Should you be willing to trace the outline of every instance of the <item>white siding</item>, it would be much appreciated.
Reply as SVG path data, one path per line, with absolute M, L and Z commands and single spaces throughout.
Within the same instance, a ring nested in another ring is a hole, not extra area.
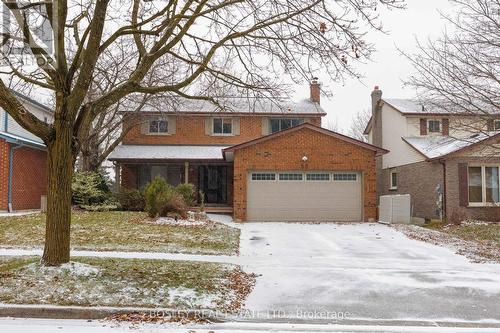
M 11 116 L 7 114 L 7 132 L 14 135 L 31 140 L 41 142 L 43 141 L 19 125 Z M 53 121 L 53 115 L 45 110 L 42 109 L 24 100 L 20 99 L 20 100 L 27 109 L 38 118 L 41 120 L 47 119 L 47 122 L 50 123 Z M 5 119 L 6 111 L 0 108 L 0 132 L 5 132 L 6 129 L 5 124 Z
M 382 107 L 382 147 L 390 151 L 390 152 L 382 156 L 383 169 L 403 165 L 424 161 L 425 157 L 402 140 L 402 137 L 412 136 L 414 135 L 409 133 L 409 129 L 413 133 L 414 129 L 414 124 L 409 123 L 408 118 L 404 116 L 399 112 L 388 104 L 384 104 Z

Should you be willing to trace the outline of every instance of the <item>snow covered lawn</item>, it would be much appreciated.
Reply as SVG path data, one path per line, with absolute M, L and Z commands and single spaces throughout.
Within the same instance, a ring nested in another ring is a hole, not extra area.
M 95 258 L 73 258 L 73 262 L 57 267 L 44 267 L 39 264 L 39 258 L 32 257 L 16 258 L 0 257 L 0 302 L 15 304 L 41 304 L 64 305 L 170 308 L 187 309 L 194 308 L 232 310 L 238 309 L 242 304 L 248 292 L 245 285 L 250 289 L 254 280 L 253 276 L 242 272 L 237 265 L 197 262 L 154 260 Z
M 459 254 L 464 255 L 475 262 L 495 262 L 500 263 L 500 224 L 468 223 L 463 223 L 459 225 L 447 225 L 439 223 L 432 223 L 423 227 L 412 225 L 394 225 L 395 228 L 411 238 L 450 248 L 454 250 Z
M 204 254 L 217 254 L 232 255 L 238 253 L 239 241 L 239 230 L 219 223 L 153 223 L 147 217 L 145 213 L 137 212 L 73 212 L 71 230 L 71 243 L 73 249 L 105 251 L 138 251 Z M 45 228 L 44 224 L 45 218 L 44 213 L 24 216 L 0 217 L 0 247 L 30 248 L 43 246 Z

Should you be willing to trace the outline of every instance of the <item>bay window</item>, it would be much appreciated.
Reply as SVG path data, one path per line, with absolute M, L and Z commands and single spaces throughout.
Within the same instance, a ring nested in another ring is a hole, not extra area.
M 468 176 L 469 202 L 471 206 L 491 205 L 500 203 L 500 187 L 499 166 L 470 166 L 468 169 Z

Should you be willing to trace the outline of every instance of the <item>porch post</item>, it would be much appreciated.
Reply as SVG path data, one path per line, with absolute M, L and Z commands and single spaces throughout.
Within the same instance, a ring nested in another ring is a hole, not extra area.
M 189 179 L 189 163 L 190 162 L 186 161 L 184 163 L 184 175 L 185 183 L 187 184 L 189 180 L 188 177 Z
M 121 183 L 121 175 L 120 164 L 117 162 L 114 163 L 115 169 L 115 191 L 119 192 L 120 191 Z

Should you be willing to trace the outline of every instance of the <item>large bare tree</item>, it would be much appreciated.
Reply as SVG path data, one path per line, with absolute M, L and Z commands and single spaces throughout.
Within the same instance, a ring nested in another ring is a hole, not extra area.
M 162 93 L 190 98 L 217 101 L 215 96 L 196 94 L 194 89 L 201 80 L 223 82 L 243 91 L 270 98 L 283 93 L 284 81 L 302 82 L 320 70 L 334 80 L 340 80 L 346 75 L 356 74 L 352 64 L 370 55 L 372 47 L 364 38 L 366 29 L 377 28 L 377 6 L 400 7 L 401 0 L 357 0 L 337 1 L 315 0 L 133 0 L 129 1 L 109 0 L 58 0 L 31 3 L 15 0 L 2 0 L 6 11 L 4 18 L 10 17 L 10 29 L 2 32 L 3 60 L 8 66 L 3 72 L 26 83 L 52 92 L 55 102 L 55 119 L 53 124 L 45 124 L 24 108 L 7 87 L 3 79 L 0 83 L 0 105 L 23 127 L 43 139 L 48 149 L 48 203 L 46 221 L 45 245 L 42 262 L 47 265 L 57 265 L 69 261 L 70 247 L 71 181 L 75 161 L 83 141 L 96 118 L 126 96 L 132 94 L 153 94 Z M 121 48 L 113 47 L 118 43 L 125 43 L 127 52 L 134 55 L 134 66 L 125 66 L 117 83 L 102 94 L 89 94 L 97 67 L 105 62 L 107 50 L 120 52 Z M 176 63 L 177 70 L 169 80 L 150 85 L 145 79 L 157 62 Z M 25 60 L 30 57 L 35 60 L 30 64 Z M 227 67 L 229 61 L 235 66 Z
M 371 117 L 371 109 L 364 109 L 357 112 L 352 118 L 350 127 L 348 131 L 348 135 L 358 140 L 362 141 L 367 142 L 367 138 L 364 134 L 364 131 Z
M 457 15 L 441 14 L 448 25 L 447 29 L 438 40 L 429 40 L 425 43 L 417 41 L 418 52 L 414 54 L 404 53 L 414 66 L 416 73 L 410 77 L 406 84 L 416 89 L 419 98 L 430 111 L 444 111 L 454 114 L 452 125 L 461 132 L 473 134 L 481 134 L 485 137 L 491 134 L 494 119 L 500 119 L 500 0 L 451 0 Z M 461 139 L 467 140 L 467 136 Z

